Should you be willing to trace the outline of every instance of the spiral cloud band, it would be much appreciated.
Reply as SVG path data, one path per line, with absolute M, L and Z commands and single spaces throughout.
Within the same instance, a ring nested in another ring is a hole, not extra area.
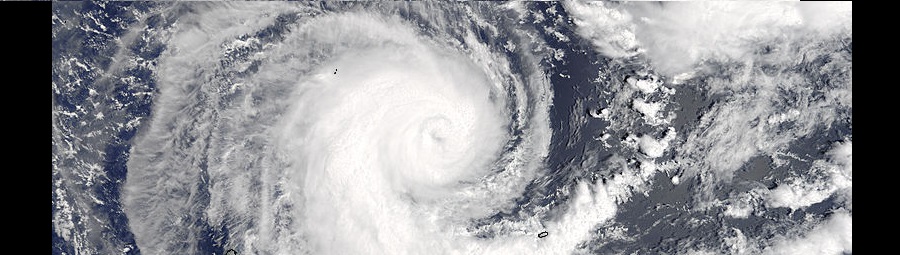
M 208 241 L 256 254 L 453 254 L 568 253 L 587 238 L 591 227 L 613 216 L 614 206 L 601 185 L 581 183 L 569 214 L 557 215 L 552 221 L 542 220 L 547 209 L 523 218 L 476 224 L 514 206 L 529 182 L 546 171 L 543 163 L 549 149 L 550 134 L 548 113 L 552 92 L 534 54 L 541 42 L 529 38 L 525 31 L 503 31 L 479 19 L 490 13 L 516 13 L 507 6 L 455 6 L 413 24 L 388 10 L 351 10 L 333 13 L 302 7 L 247 4 L 209 6 L 199 4 L 174 6 L 199 13 L 181 17 L 169 39 L 169 48 L 160 61 L 160 94 L 153 123 L 135 145 L 124 193 L 125 208 L 142 253 L 196 253 L 198 240 L 208 239 L 209 226 L 221 226 L 228 235 Z M 461 11 L 475 16 L 473 24 L 446 27 Z M 495 36 L 508 33 L 504 47 L 485 43 L 485 31 Z M 550 236 L 539 239 L 536 234 L 546 231 Z M 492 230 L 493 238 L 479 235 Z

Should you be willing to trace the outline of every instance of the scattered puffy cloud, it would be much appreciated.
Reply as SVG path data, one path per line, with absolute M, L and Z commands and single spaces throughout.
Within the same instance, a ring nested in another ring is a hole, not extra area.
M 852 217 L 850 213 L 843 211 L 838 211 L 833 214 L 826 220 L 809 231 L 799 236 L 784 237 L 765 249 L 763 254 L 787 254 L 810 255 L 831 254 L 838 255 L 846 253 L 852 253 Z
M 849 194 L 852 184 L 852 141 L 836 142 L 826 154 L 828 159 L 815 161 L 808 175 L 789 178 L 768 193 L 766 204 L 771 207 L 787 207 L 795 210 L 821 202 L 835 195 L 841 196 L 843 204 L 852 204 Z
M 758 42 L 797 34 L 842 32 L 849 31 L 851 23 L 851 2 L 840 2 L 827 4 L 773 1 L 713 1 L 691 2 L 634 2 L 620 3 L 571 1 L 564 4 L 573 17 L 579 34 L 588 39 L 605 55 L 616 58 L 633 56 L 644 52 L 661 72 L 671 75 L 692 71 L 694 65 L 709 59 L 725 58 L 736 59 L 745 57 L 757 50 Z

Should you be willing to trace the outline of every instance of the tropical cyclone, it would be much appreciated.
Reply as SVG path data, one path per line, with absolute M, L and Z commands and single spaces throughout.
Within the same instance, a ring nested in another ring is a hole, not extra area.
M 541 215 L 492 223 L 488 228 L 513 229 L 488 239 L 477 237 L 470 223 L 514 206 L 528 183 L 543 172 L 550 139 L 548 111 L 553 91 L 534 54 L 541 44 L 511 24 L 494 24 L 484 21 L 493 13 L 516 12 L 500 5 L 427 6 L 441 9 L 413 22 L 390 14 L 398 10 L 354 9 L 334 13 L 293 5 L 199 5 L 196 16 L 186 16 L 169 39 L 169 49 L 160 62 L 160 95 L 153 124 L 136 143 L 129 169 L 124 201 L 138 246 L 146 253 L 196 253 L 205 226 L 226 226 L 230 231 L 225 245 L 252 254 L 416 254 L 531 253 L 535 251 L 569 253 L 589 237 L 590 228 L 614 215 L 614 205 L 598 184 L 580 183 L 570 213 L 544 223 Z M 503 44 L 488 44 L 483 30 L 506 36 Z M 257 31 L 280 31 L 275 39 L 251 36 Z M 463 12 L 473 20 L 473 24 L 452 24 Z M 554 234 L 539 240 L 535 234 L 546 230 Z M 423 15 L 411 9 L 409 15 Z

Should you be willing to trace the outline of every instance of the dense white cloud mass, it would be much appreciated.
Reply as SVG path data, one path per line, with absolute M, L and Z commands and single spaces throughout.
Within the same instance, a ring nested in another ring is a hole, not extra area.
M 581 2 L 572 1 L 566 3 L 566 10 L 570 12 L 575 18 L 574 22 L 578 26 L 577 31 L 583 37 L 590 39 L 599 51 L 611 57 L 629 57 L 637 54 L 639 44 L 634 33 L 633 17 L 625 10 L 613 7 L 620 3 L 599 1 Z

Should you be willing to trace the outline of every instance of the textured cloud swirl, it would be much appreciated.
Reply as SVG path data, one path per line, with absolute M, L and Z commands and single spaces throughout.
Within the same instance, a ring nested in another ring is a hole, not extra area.
M 53 93 L 52 244 L 54 254 L 224 254 L 230 250 L 247 254 L 852 254 L 852 7 L 850 3 L 766 2 L 461 2 L 88 2 L 53 4 Z

